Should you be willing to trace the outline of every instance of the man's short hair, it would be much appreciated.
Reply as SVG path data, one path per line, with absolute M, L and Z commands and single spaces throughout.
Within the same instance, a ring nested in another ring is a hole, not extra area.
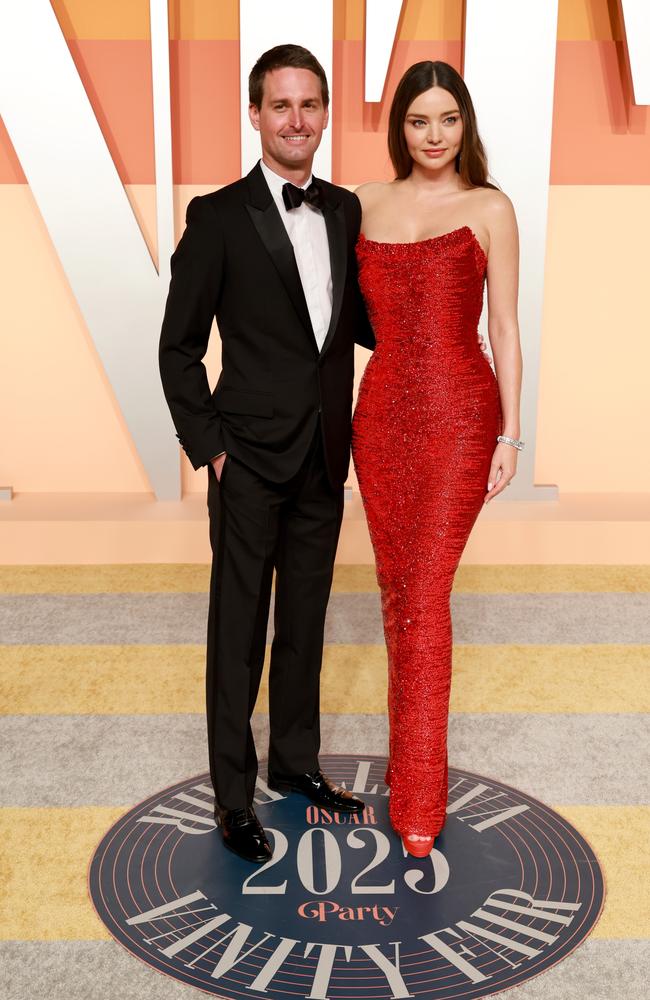
M 263 100 L 264 84 L 265 75 L 269 72 L 286 67 L 306 69 L 314 73 L 320 80 L 323 104 L 327 108 L 329 104 L 329 91 L 327 79 L 322 66 L 313 54 L 304 47 L 293 44 L 284 44 L 272 48 L 262 54 L 255 64 L 249 75 L 249 103 L 260 109 Z

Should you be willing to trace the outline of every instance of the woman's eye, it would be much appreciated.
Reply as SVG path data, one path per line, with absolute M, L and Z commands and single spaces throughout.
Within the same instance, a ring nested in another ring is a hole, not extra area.
M 454 124 L 458 121 L 458 116 L 450 116 L 445 119 L 445 123 L 449 123 Z
M 426 124 L 425 120 L 417 119 L 416 120 L 412 120 L 412 124 L 416 127 L 420 127 Z

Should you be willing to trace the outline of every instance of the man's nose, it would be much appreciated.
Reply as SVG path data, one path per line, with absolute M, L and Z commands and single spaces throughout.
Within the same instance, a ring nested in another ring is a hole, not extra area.
M 302 110 L 299 106 L 290 108 L 289 122 L 292 128 L 297 131 L 299 130 L 303 123 L 302 120 Z

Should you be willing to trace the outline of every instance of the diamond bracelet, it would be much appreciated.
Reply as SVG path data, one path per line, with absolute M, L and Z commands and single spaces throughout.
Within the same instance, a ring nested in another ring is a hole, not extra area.
M 507 436 L 501 435 L 497 435 L 497 442 L 507 444 L 512 446 L 518 450 L 523 450 L 525 443 L 524 441 Z

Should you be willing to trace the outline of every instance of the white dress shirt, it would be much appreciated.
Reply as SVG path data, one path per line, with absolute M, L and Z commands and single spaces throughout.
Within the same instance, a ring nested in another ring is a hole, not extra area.
M 311 206 L 306 202 L 290 211 L 285 208 L 281 189 L 288 180 L 276 174 L 261 160 L 261 168 L 292 244 L 301 281 L 319 352 L 323 346 L 329 326 L 332 312 L 332 283 L 329 245 L 325 222 L 320 210 Z M 306 189 L 312 181 L 311 175 L 302 187 Z

